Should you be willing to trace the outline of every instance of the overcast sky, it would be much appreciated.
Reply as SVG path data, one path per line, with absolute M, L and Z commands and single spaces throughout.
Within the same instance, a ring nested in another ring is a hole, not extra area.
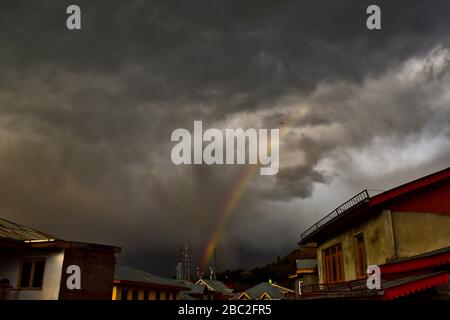
M 0 7 L 0 216 L 56 235 L 63 239 L 110 244 L 123 247 L 120 262 L 167 276 L 174 275 L 178 248 L 190 239 L 198 260 L 217 227 L 218 217 L 245 166 L 175 166 L 170 159 L 171 148 L 170 133 L 177 128 L 193 129 L 193 120 L 202 120 L 204 128 L 279 128 L 295 114 L 302 115 L 281 139 L 280 170 L 276 176 L 255 175 L 226 226 L 218 243 L 218 268 L 249 267 L 272 261 L 294 249 L 302 231 L 342 202 L 364 189 L 383 190 L 447 167 L 450 162 L 450 2 L 446 1 L 278 1 L 111 1 L 1 1 Z M 67 31 L 65 7 L 76 2 L 82 8 L 82 31 Z M 366 7 L 374 2 L 381 6 L 382 30 L 370 31 L 365 28 Z

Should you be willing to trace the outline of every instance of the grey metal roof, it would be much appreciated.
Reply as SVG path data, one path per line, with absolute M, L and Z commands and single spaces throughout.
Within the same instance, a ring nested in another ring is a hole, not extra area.
M 265 293 L 269 294 L 272 300 L 273 299 L 285 299 L 285 298 L 276 287 L 272 286 L 269 282 L 263 282 L 251 288 L 244 292 L 253 300 L 260 299 L 261 296 Z
M 196 283 L 197 285 L 201 282 L 203 282 L 210 288 L 214 291 L 225 293 L 230 293 L 233 291 L 232 289 L 227 287 L 223 282 L 217 280 L 213 280 L 201 279 Z
M 387 289 L 403 285 L 420 280 L 435 276 L 444 272 L 441 271 L 439 272 L 430 273 L 422 275 L 417 275 L 409 276 L 401 278 L 389 280 L 382 282 L 382 289 Z
M 297 270 L 302 269 L 313 269 L 317 267 L 317 259 L 300 259 L 296 260 L 296 266 Z
M 178 280 L 178 282 L 182 285 L 191 289 L 189 292 L 190 293 L 203 293 L 205 288 L 206 287 L 202 285 L 198 285 L 186 280 Z
M 41 232 L 29 227 L 16 223 L 5 220 L 0 218 L 0 239 L 4 239 L 14 241 L 24 242 L 25 241 L 46 241 L 53 240 L 57 237 L 55 237 L 46 233 Z
M 193 292 L 189 291 L 180 291 L 180 300 L 197 300 L 196 298 L 190 295 Z
M 166 286 L 181 287 L 187 287 L 187 286 L 174 279 L 165 278 L 137 269 L 124 265 L 116 264 L 115 270 L 115 274 L 114 279 L 117 280 L 127 281 L 138 282 L 146 284 L 153 284 Z

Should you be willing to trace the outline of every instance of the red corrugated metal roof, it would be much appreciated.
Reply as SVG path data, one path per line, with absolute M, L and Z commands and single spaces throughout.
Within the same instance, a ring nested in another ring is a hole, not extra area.
M 448 284 L 448 272 L 440 272 L 422 276 L 417 279 L 412 278 L 410 281 L 406 281 L 397 285 L 384 289 L 383 300 L 390 300 L 413 294 L 417 292 L 438 286 Z
M 369 206 L 378 205 L 404 194 L 417 190 L 421 188 L 426 187 L 439 182 L 445 179 L 450 178 L 450 167 L 446 168 L 446 169 L 418 179 L 400 186 L 387 191 L 373 197 L 369 201 Z

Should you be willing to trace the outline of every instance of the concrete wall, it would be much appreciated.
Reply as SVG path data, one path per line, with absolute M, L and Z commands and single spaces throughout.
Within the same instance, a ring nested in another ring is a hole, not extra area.
M 398 256 L 399 258 L 408 257 L 438 249 L 450 246 L 450 215 L 429 213 L 405 212 L 393 212 L 392 215 Z
M 35 249 L 31 250 L 25 249 L 3 249 L 0 253 L 0 279 L 8 279 L 13 289 L 10 293 L 8 299 L 17 300 L 57 300 L 59 294 L 64 254 L 64 250 L 48 249 Z M 23 258 L 45 258 L 45 265 L 43 281 L 43 285 L 41 290 L 37 290 L 17 289 L 21 267 L 21 262 Z
M 362 232 L 364 235 L 365 248 L 367 260 L 367 265 L 377 264 L 378 265 L 394 260 L 396 258 L 393 232 L 391 220 L 391 214 L 389 210 L 383 210 L 382 212 L 373 215 L 370 220 L 348 229 L 334 237 L 324 242 L 318 244 L 318 254 L 319 278 L 320 283 L 324 282 L 324 271 L 322 265 L 322 251 L 327 248 L 341 242 L 344 273 L 344 280 L 349 281 L 357 279 L 356 272 L 356 249 L 354 236 Z

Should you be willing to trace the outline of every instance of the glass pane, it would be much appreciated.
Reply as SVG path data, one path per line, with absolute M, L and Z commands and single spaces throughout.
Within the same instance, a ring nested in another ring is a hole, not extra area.
M 332 257 L 331 264 L 332 264 L 331 269 L 332 272 L 331 277 L 332 281 L 336 281 L 337 280 L 336 277 L 337 273 L 336 258 L 334 257 Z
M 34 274 L 32 282 L 32 287 L 35 288 L 41 288 L 43 283 L 44 267 L 44 261 L 35 261 L 34 272 Z
M 22 265 L 22 270 L 20 283 L 20 287 L 24 288 L 28 288 L 30 285 L 30 281 L 32 266 L 32 261 L 24 261 Z

